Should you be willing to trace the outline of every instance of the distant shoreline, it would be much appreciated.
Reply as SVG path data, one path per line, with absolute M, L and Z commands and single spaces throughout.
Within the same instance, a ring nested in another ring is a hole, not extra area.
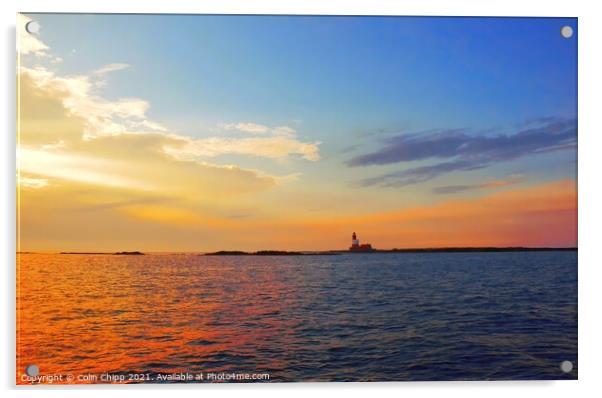
M 287 256 L 310 255 L 338 255 L 342 253 L 334 251 L 313 251 L 309 252 L 301 251 L 284 251 L 266 250 L 254 252 L 236 251 L 222 251 L 206 253 L 202 255 L 217 256 L 252 256 L 250 255 L 259 256 Z
M 578 251 L 577 247 L 552 248 L 548 247 L 534 248 L 530 247 L 451 247 L 447 248 L 423 248 L 393 249 L 383 250 L 375 249 L 368 251 L 333 250 L 329 251 L 284 251 L 266 250 L 254 252 L 236 251 L 221 251 L 206 253 L 203 255 L 218 256 L 258 256 L 275 255 L 284 256 L 307 255 L 329 255 L 352 254 L 372 254 L 395 253 L 443 253 L 466 252 L 522 252 L 545 251 Z
M 123 251 L 121 252 L 61 252 L 58 254 L 64 254 L 83 255 L 142 255 L 146 254 L 139 251 Z
M 212 252 L 154 252 L 146 253 L 138 251 L 104 252 L 86 252 L 64 251 L 59 253 L 26 251 L 17 252 L 17 254 L 50 254 L 73 255 L 136 255 L 159 254 L 191 254 L 213 256 L 302 256 L 357 254 L 374 254 L 397 253 L 451 253 L 474 252 L 535 252 L 558 251 L 578 251 L 578 247 L 562 247 L 558 248 L 550 247 L 444 247 L 442 248 L 430 248 L 382 249 L 374 249 L 370 251 L 360 251 L 354 252 L 347 250 L 307 251 L 288 251 L 272 250 L 250 251 L 228 250 Z

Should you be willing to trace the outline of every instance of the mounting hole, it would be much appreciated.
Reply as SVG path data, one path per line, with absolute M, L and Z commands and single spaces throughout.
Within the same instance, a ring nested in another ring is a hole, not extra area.
M 563 38 L 568 39 L 572 37 L 573 35 L 573 30 L 571 26 L 566 25 L 561 28 L 560 32 Z
M 28 376 L 32 377 L 35 377 L 39 375 L 39 367 L 36 365 L 31 364 L 33 365 L 29 365 L 25 368 L 25 372 Z
M 28 33 L 37 35 L 40 31 L 40 24 L 36 21 L 30 21 L 25 25 L 25 29 Z
M 573 368 L 573 364 L 571 361 L 565 360 L 560 365 L 560 369 L 565 373 L 569 373 L 571 372 Z

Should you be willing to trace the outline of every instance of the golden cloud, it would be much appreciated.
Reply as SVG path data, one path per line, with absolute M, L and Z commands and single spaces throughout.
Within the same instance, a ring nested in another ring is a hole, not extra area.
M 39 249 L 80 247 L 85 244 L 93 245 L 94 238 L 86 239 L 87 233 L 97 237 L 96 251 L 110 235 L 110 226 L 134 234 L 143 240 L 158 225 L 170 224 L 175 226 L 199 223 L 207 228 L 223 224 L 220 216 L 236 209 L 247 194 L 268 189 L 278 184 L 282 178 L 230 165 L 220 166 L 193 159 L 178 159 L 167 153 L 163 148 L 184 146 L 190 141 L 178 135 L 166 134 L 156 127 L 150 131 L 129 131 L 133 121 L 148 129 L 150 122 L 145 117 L 146 104 L 135 100 L 110 103 L 88 94 L 91 87 L 86 77 L 61 78 L 42 70 L 22 69 L 19 75 L 18 162 L 20 201 L 20 246 Z M 117 242 L 127 242 L 126 238 L 113 230 Z
M 279 182 L 292 181 L 291 176 L 272 176 L 262 171 L 246 169 L 233 165 L 210 164 L 207 159 L 226 154 L 242 155 L 275 159 L 297 156 L 313 161 L 318 159 L 318 143 L 308 143 L 297 140 L 295 131 L 285 126 L 272 129 L 253 122 L 235 124 L 233 128 L 240 131 L 269 133 L 264 136 L 251 138 L 215 137 L 196 138 L 170 132 L 165 126 L 147 117 L 149 102 L 137 98 L 105 99 L 97 91 L 106 84 L 106 74 L 129 68 L 126 63 L 113 63 L 102 66 L 88 75 L 61 76 L 41 66 L 33 67 L 20 66 L 18 72 L 18 119 L 20 172 L 28 174 L 30 180 L 39 177 L 104 186 L 154 191 L 169 190 L 173 195 L 184 194 L 193 197 L 251 192 L 268 188 Z M 49 47 L 38 36 L 27 33 L 25 27 L 32 19 L 18 13 L 17 29 L 18 33 L 17 47 L 19 56 L 32 55 L 42 60 L 49 58 L 54 63 Z M 23 182 L 23 187 L 36 185 Z
M 83 139 L 89 140 L 107 136 L 160 134 L 166 143 L 162 148 L 165 153 L 179 160 L 195 160 L 227 154 L 243 155 L 276 159 L 298 154 L 304 159 L 314 161 L 319 159 L 319 142 L 301 142 L 294 135 L 295 131 L 285 126 L 281 126 L 270 130 L 272 134 L 260 137 L 219 137 L 195 138 L 172 133 L 159 123 L 148 119 L 146 115 L 149 105 L 147 101 L 133 98 L 108 101 L 94 92 L 98 82 L 85 75 L 61 77 L 44 68 L 34 68 L 20 67 L 21 85 L 27 89 L 32 89 L 32 95 L 46 93 L 59 100 L 69 115 L 75 116 L 83 121 Z M 122 63 L 101 68 L 102 73 L 93 75 L 97 78 L 111 71 L 123 69 Z M 264 126 L 246 123 L 244 129 L 251 127 L 256 130 Z M 38 121 L 45 124 L 48 119 Z M 20 109 L 29 110 L 22 105 Z M 30 95 L 26 91 L 22 95 Z
M 42 66 L 26 66 L 23 58 L 18 71 L 18 177 L 21 244 L 39 248 L 81 246 L 79 241 L 87 232 L 91 233 L 88 243 L 102 246 L 102 239 L 112 234 L 107 230 L 117 226 L 120 231 L 135 232 L 142 241 L 154 227 L 170 225 L 175 228 L 220 228 L 230 224 L 229 215 L 248 210 L 247 195 L 298 179 L 299 173 L 279 176 L 230 164 L 224 165 L 209 163 L 207 159 L 226 154 L 241 155 L 277 159 L 296 156 L 313 161 L 318 159 L 318 143 L 302 142 L 296 138 L 296 131 L 285 126 L 270 128 L 252 122 L 236 125 L 235 130 L 258 133 L 265 128 L 265 134 L 260 137 L 212 137 L 196 138 L 171 132 L 162 124 L 147 117 L 149 102 L 138 98 L 106 99 L 98 92 L 106 85 L 106 74 L 129 68 L 124 62 L 104 65 L 87 75 L 62 76 Z M 18 56 L 31 55 L 42 61 L 58 62 L 42 39 L 24 31 L 31 18 L 18 14 Z

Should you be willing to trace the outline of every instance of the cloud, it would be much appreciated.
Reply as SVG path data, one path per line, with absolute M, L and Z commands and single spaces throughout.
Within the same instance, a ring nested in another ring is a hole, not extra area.
M 508 186 L 520 183 L 524 181 L 524 176 L 520 175 L 512 175 L 507 178 L 500 180 L 496 180 L 484 183 L 479 184 L 459 185 L 452 185 L 437 187 L 433 189 L 433 193 L 438 194 L 451 194 L 460 193 L 465 191 L 482 190 L 487 189 L 491 189 Z
M 110 101 L 101 97 L 96 93 L 94 84 L 88 75 L 60 76 L 42 67 L 32 68 L 20 67 L 21 81 L 32 84 L 36 90 L 52 93 L 61 100 L 63 105 L 69 113 L 84 120 L 85 124 L 83 135 L 84 139 L 92 139 L 97 137 L 133 133 L 154 132 L 167 130 L 157 122 L 148 120 L 146 113 L 149 107 L 148 102 L 140 99 L 132 98 L 126 98 Z
M 110 250 L 128 246 L 134 242 L 137 247 L 192 248 L 199 242 L 199 233 L 215 233 L 216 228 L 223 228 L 233 222 L 224 215 L 238 212 L 243 203 L 245 208 L 252 194 L 269 190 L 279 185 L 279 180 L 267 174 L 234 166 L 217 166 L 194 160 L 179 160 L 164 153 L 163 146 L 182 143 L 181 139 L 171 137 L 164 132 L 105 135 L 84 139 L 84 132 L 89 121 L 66 106 L 65 100 L 69 95 L 62 86 L 52 84 L 41 87 L 27 74 L 21 74 L 19 81 L 20 90 L 19 101 L 20 114 L 18 131 L 20 144 L 17 149 L 17 166 L 20 177 L 19 182 L 20 236 L 22 247 L 34 250 Z M 197 228 L 193 231 L 181 232 L 188 228 Z
M 171 156 L 165 151 L 165 147 L 178 148 L 193 142 L 191 138 L 169 133 L 153 121 L 146 118 L 147 102 L 135 99 L 109 101 L 92 94 L 86 76 L 60 77 L 44 69 L 21 68 L 19 79 L 19 101 L 20 115 L 18 159 L 19 169 L 30 177 L 50 181 L 44 188 L 50 189 L 58 185 L 51 183 L 55 180 L 72 185 L 125 190 L 146 195 L 166 194 L 197 201 L 217 195 L 237 195 L 264 190 L 277 185 L 278 179 L 267 174 L 234 166 L 212 165 L 193 158 L 182 159 Z
M 123 64 L 110 64 L 86 75 L 63 75 L 41 66 L 31 66 L 27 61 L 18 68 L 19 146 L 16 151 L 20 177 L 23 243 L 39 248 L 57 248 L 66 244 L 101 245 L 104 240 L 120 245 L 135 236 L 142 242 L 154 241 L 158 248 L 164 238 L 165 229 L 157 229 L 157 223 L 170 230 L 170 245 L 178 246 L 177 235 L 198 241 L 197 234 L 180 235 L 183 228 L 207 228 L 212 235 L 216 228 L 232 227 L 233 221 L 226 215 L 255 210 L 258 199 L 254 195 L 294 181 L 300 175 L 294 171 L 278 175 L 233 164 L 226 165 L 210 163 L 216 157 L 227 154 L 243 155 L 272 159 L 295 157 L 313 161 L 319 158 L 318 143 L 298 140 L 295 133 L 284 126 L 272 127 L 265 134 L 239 137 L 220 136 L 199 138 L 175 133 L 159 122 L 148 117 L 149 102 L 138 98 L 105 99 L 100 91 L 105 73 L 125 68 Z M 117 224 L 124 234 L 118 238 L 110 232 Z M 89 239 L 73 231 L 90 231 Z
M 256 134 L 260 134 L 267 133 L 270 129 L 266 126 L 261 124 L 246 122 L 242 122 L 238 123 L 225 123 L 220 125 L 220 127 L 226 130 L 236 130 L 247 133 Z
M 295 136 L 297 134 L 296 130 L 288 126 L 278 126 L 273 129 L 273 132 L 277 135 L 291 136 Z
M 272 127 L 265 125 L 256 123 L 246 122 L 242 122 L 238 123 L 223 123 L 217 126 L 225 130 L 232 131 L 237 131 L 245 133 L 254 134 L 267 134 L 275 136 L 281 136 L 296 137 L 297 132 L 294 128 L 284 125 Z
M 96 88 L 89 76 L 83 75 L 62 77 L 44 68 L 34 68 L 20 67 L 21 79 L 34 85 L 38 90 L 50 92 L 61 98 L 62 103 L 69 113 L 84 120 L 83 138 L 88 140 L 106 136 L 115 136 L 127 134 L 164 134 L 166 144 L 163 148 L 164 153 L 180 160 L 199 160 L 227 154 L 243 155 L 276 159 L 292 156 L 298 156 L 306 160 L 315 161 L 319 159 L 319 142 L 303 142 L 297 139 L 294 130 L 285 126 L 272 128 L 252 123 L 232 124 L 238 130 L 253 130 L 257 132 L 265 128 L 267 133 L 260 137 L 210 137 L 198 139 L 170 132 L 165 126 L 148 118 L 146 114 L 150 106 L 148 102 L 137 98 L 126 98 L 110 101 L 103 98 L 96 93 Z
M 430 166 L 424 166 L 398 171 L 360 180 L 360 186 L 366 186 L 401 187 L 427 181 L 436 177 L 444 173 L 448 173 L 454 171 L 467 171 L 487 167 L 482 164 L 474 164 L 469 161 L 460 160 L 440 163 Z
M 93 73 L 98 75 L 102 75 L 116 71 L 122 70 L 126 69 L 130 67 L 130 65 L 125 63 L 111 63 L 95 70 L 94 71 Z
M 48 180 L 46 179 L 28 177 L 21 175 L 18 180 L 19 186 L 21 188 L 35 188 L 33 189 L 42 188 L 48 186 Z
M 178 136 L 172 145 L 166 145 L 164 148 L 165 152 L 177 159 L 188 160 L 200 158 L 214 157 L 226 154 L 243 155 L 277 159 L 285 158 L 295 154 L 307 160 L 314 161 L 319 160 L 318 148 L 319 142 L 307 143 L 301 142 L 293 138 L 283 137 L 234 138 L 213 137 L 200 139 L 195 139 L 179 137 Z
M 573 119 L 550 118 L 541 120 L 513 134 L 485 135 L 472 134 L 466 129 L 446 130 L 428 133 L 404 134 L 389 138 L 384 141 L 385 145 L 379 150 L 350 159 L 347 164 L 352 167 L 389 164 L 438 159 L 446 159 L 444 161 L 430 165 L 405 169 L 366 179 L 360 182 L 361 185 L 402 186 L 424 182 L 446 173 L 484 168 L 496 163 L 514 160 L 529 155 L 576 148 L 577 138 L 577 122 Z
M 124 160 L 108 159 L 87 154 L 74 154 L 67 152 L 62 152 L 34 149 L 22 146 L 19 151 L 19 165 L 20 171 L 51 177 L 88 184 L 104 185 L 110 187 L 119 187 L 137 190 L 147 190 L 158 189 L 147 183 L 150 179 L 142 179 L 124 176 L 121 171 L 128 168 L 128 163 Z
M 223 123 L 217 126 L 225 130 L 246 133 L 242 136 L 226 137 L 219 136 L 200 139 L 186 139 L 186 144 L 176 147 L 166 147 L 165 149 L 168 154 L 180 159 L 189 159 L 197 157 L 214 157 L 225 154 L 255 156 L 273 159 L 281 159 L 293 155 L 311 161 L 320 160 L 319 151 L 320 142 L 304 142 L 297 139 L 297 131 L 289 126 L 278 126 L 272 127 L 262 124 L 247 122 L 239 123 Z M 246 134 L 256 135 L 251 138 Z

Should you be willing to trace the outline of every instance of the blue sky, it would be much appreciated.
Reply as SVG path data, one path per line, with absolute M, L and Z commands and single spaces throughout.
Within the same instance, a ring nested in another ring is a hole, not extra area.
M 191 121 L 257 119 L 279 123 L 302 119 L 307 130 L 318 136 L 345 134 L 380 128 L 390 130 L 405 128 L 416 130 L 456 127 L 486 128 L 520 123 L 527 119 L 551 115 L 575 117 L 576 59 L 576 40 L 566 40 L 559 35 L 560 27 L 568 24 L 576 28 L 576 19 L 524 18 L 308 17 L 81 15 L 48 15 L 39 15 L 46 42 L 65 60 L 62 71 L 76 73 L 111 62 L 127 62 L 132 68 L 114 76 L 105 94 L 110 97 L 127 95 L 144 97 L 152 103 L 150 113 L 154 118 L 181 123 L 192 134 L 203 134 L 185 123 Z
M 470 128 L 481 130 L 510 128 L 527 120 L 549 116 L 576 118 L 576 35 L 568 41 L 559 34 L 561 26 L 570 25 L 578 32 L 575 18 L 482 18 L 356 17 L 126 15 L 67 15 L 45 14 L 37 17 L 42 24 L 45 41 L 65 60 L 60 67 L 63 73 L 80 73 L 108 63 L 121 62 L 131 65 L 130 69 L 112 75 L 104 93 L 108 98 L 140 97 L 150 101 L 149 116 L 184 134 L 200 137 L 210 135 L 209 128 L 218 123 L 251 120 L 265 124 L 295 124 L 305 139 L 322 141 L 321 153 L 338 156 L 341 142 L 358 141 L 365 133 L 413 131 L 454 128 Z
M 259 215 L 261 208 L 272 215 L 321 211 L 324 217 L 333 213 L 389 211 L 424 204 L 435 204 L 458 198 L 477 198 L 493 193 L 576 178 L 577 98 L 577 20 L 573 18 L 505 18 L 134 15 L 27 14 L 41 23 L 40 40 L 47 46 L 41 53 L 22 51 L 21 63 L 33 80 L 43 81 L 48 87 L 89 85 L 73 93 L 67 107 L 71 115 L 82 116 L 98 146 L 93 154 L 98 154 L 107 135 L 128 135 L 130 127 L 154 126 L 166 155 L 180 162 L 196 161 L 203 167 L 237 168 L 261 180 L 268 177 L 277 188 L 262 190 L 244 200 Z M 567 40 L 559 32 L 564 25 L 572 26 L 575 35 Z M 345 199 L 351 195 L 357 199 L 350 205 Z

